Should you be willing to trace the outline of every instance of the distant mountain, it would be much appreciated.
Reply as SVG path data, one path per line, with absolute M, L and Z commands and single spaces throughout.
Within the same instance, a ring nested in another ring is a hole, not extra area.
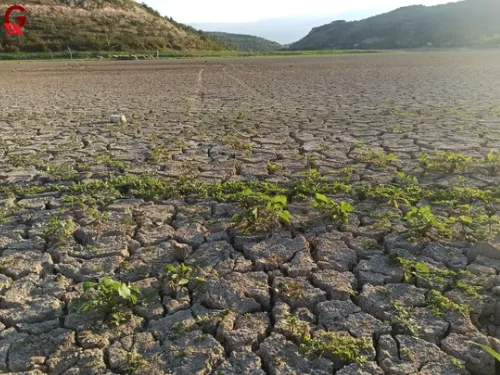
M 372 10 L 358 11 L 342 14 L 335 15 L 317 16 L 288 17 L 262 20 L 255 22 L 229 23 L 190 23 L 189 25 L 197 29 L 205 31 L 214 31 L 239 34 L 253 35 L 277 42 L 281 44 L 288 44 L 296 41 L 304 37 L 313 27 L 331 22 L 332 19 L 339 18 L 350 20 L 358 20 L 381 12 L 380 8 L 379 10 Z
M 263 38 L 250 35 L 242 34 L 236 34 L 221 32 L 203 32 L 208 36 L 220 42 L 230 46 L 233 46 L 238 49 L 244 51 L 256 52 L 259 51 L 275 51 L 281 49 L 282 47 L 279 43 L 268 40 Z
M 335 21 L 323 26 L 313 28 L 307 36 L 289 46 L 290 49 L 299 50 L 338 49 L 380 49 L 434 47 L 464 47 L 482 44 L 493 44 L 499 41 L 500 27 L 500 7 L 499 0 L 466 0 L 457 2 L 428 7 L 419 5 L 400 8 L 388 13 L 375 16 L 356 22 Z
M 202 49 L 206 50 L 227 49 L 223 45 L 191 27 L 177 22 L 170 18 L 164 18 L 158 12 L 147 5 L 133 0 L 25 0 L 21 2 L 25 9 L 26 22 L 22 29 L 24 35 L 9 35 L 4 30 L 0 31 L 0 52 L 33 51 L 60 51 L 69 47 L 75 50 L 99 50 L 114 51 L 127 50 Z M 10 0 L 0 0 L 0 15 L 4 15 L 7 8 L 14 3 Z M 17 11 L 11 15 L 12 22 L 20 15 Z

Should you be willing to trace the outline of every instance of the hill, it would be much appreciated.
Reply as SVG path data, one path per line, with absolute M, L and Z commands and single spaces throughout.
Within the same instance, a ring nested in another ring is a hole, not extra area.
M 243 51 L 257 52 L 258 51 L 275 51 L 281 49 L 282 47 L 279 43 L 255 36 L 242 34 L 236 34 L 221 32 L 206 32 L 207 35 L 214 39 L 219 41 L 224 44 L 228 45 L 233 46 Z
M 315 28 L 304 38 L 290 45 L 289 49 L 300 50 L 333 49 L 350 49 L 354 48 L 371 49 L 382 49 L 432 47 L 466 47 L 484 44 L 500 44 L 500 21 L 500 7 L 497 0 L 466 0 L 457 2 L 428 7 L 420 5 L 400 8 L 394 11 L 353 22 L 337 21 Z
M 210 50 L 228 49 L 225 46 L 191 27 L 176 22 L 170 18 L 164 18 L 156 11 L 145 4 L 138 3 L 133 0 L 29 0 L 21 2 L 25 9 L 24 15 L 27 20 L 23 28 L 23 35 L 8 35 L 3 29 L 0 33 L 0 51 L 10 52 L 17 51 L 60 51 L 69 47 L 75 50 L 104 50 L 108 51 L 172 49 L 179 50 L 199 49 Z M 12 2 L 8 0 L 0 0 L 0 14 L 3 15 Z M 10 17 L 13 22 L 18 14 L 13 12 Z

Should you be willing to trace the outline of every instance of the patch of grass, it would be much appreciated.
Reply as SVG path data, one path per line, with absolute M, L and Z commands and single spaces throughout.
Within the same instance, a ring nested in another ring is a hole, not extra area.
M 341 334 L 334 332 L 319 332 L 316 337 L 304 340 L 300 347 L 304 354 L 320 356 L 327 354 L 348 363 L 354 363 L 362 364 L 367 361 L 362 355 L 363 351 L 372 347 L 368 339 L 364 338 L 354 338 L 350 336 Z

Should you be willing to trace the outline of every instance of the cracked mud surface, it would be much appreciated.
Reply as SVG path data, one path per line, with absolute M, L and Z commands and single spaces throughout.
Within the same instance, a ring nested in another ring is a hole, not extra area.
M 445 52 L 441 53 L 358 56 L 136 62 L 0 63 L 1 130 L 0 143 L 0 373 L 15 374 L 315 374 L 362 375 L 451 374 L 495 375 L 495 360 L 469 341 L 500 349 L 500 246 L 497 238 L 479 242 L 429 240 L 413 244 L 400 235 L 407 229 L 401 218 L 409 211 L 408 204 L 393 205 L 349 191 L 328 196 L 354 204 L 348 225 L 320 215 L 311 205 L 311 197 L 287 196 L 292 225 L 253 234 L 231 226 L 232 216 L 240 210 L 237 202 L 182 193 L 175 196 L 152 196 L 129 189 L 97 185 L 122 175 L 167 180 L 189 176 L 202 183 L 267 181 L 282 187 L 302 179 L 313 167 L 330 181 L 348 181 L 354 188 L 392 183 L 398 171 L 411 175 L 430 188 L 452 189 L 454 185 L 496 191 L 500 177 L 474 162 L 463 172 L 425 173 L 417 159 L 421 152 L 450 151 L 478 158 L 500 148 L 500 52 Z M 150 301 L 131 306 L 125 323 L 115 327 L 98 314 L 76 312 L 72 307 L 82 293 L 84 281 L 99 281 L 105 276 L 137 287 Z M 439 269 L 467 272 L 468 283 L 481 289 L 479 295 L 465 293 L 457 284 L 435 283 L 405 274 L 403 267 L 391 261 L 395 253 Z M 336 352 L 306 350 L 312 340 L 327 342 L 334 332 L 336 346 L 344 349 L 340 336 L 359 340 L 361 364 Z M 202 279 L 174 289 L 166 276 L 165 265 L 186 263 Z M 398 160 L 384 169 L 358 158 L 365 149 L 394 153 Z M 428 302 L 434 289 L 467 312 L 451 309 L 436 312 Z M 126 124 L 107 124 L 110 114 L 123 114 L 128 118 Z M 390 226 L 375 225 L 382 212 L 392 212 Z M 68 235 L 62 240 L 49 231 L 65 223 Z M 488 206 L 492 213 L 499 213 L 498 192 Z M 444 205 L 430 204 L 438 212 L 446 212 Z M 354 167 L 346 180 L 345 167 Z

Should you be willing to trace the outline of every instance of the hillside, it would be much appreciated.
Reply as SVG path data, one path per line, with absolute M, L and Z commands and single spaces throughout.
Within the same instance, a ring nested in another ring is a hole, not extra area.
M 233 46 L 243 51 L 248 51 L 252 52 L 261 51 L 275 51 L 281 49 L 282 47 L 279 43 L 259 37 L 250 35 L 240 34 L 227 33 L 223 32 L 206 32 L 206 34 L 212 38 L 221 42 L 227 45 Z
M 466 47 L 475 45 L 500 43 L 498 36 L 500 32 L 500 7 L 497 0 L 465 0 L 459 2 L 427 7 L 419 5 L 400 8 L 391 12 L 354 22 L 336 21 L 326 25 L 314 28 L 306 37 L 290 45 L 289 49 L 300 50 L 333 49 L 350 49 L 354 48 L 375 49 L 434 47 Z
M 9 35 L 3 29 L 0 35 L 0 51 L 10 52 L 15 51 L 60 51 L 69 47 L 75 50 L 104 50 L 108 51 L 133 50 L 157 50 L 174 49 L 178 50 L 199 49 L 211 50 L 226 49 L 221 43 L 210 38 L 190 27 L 178 23 L 171 19 L 162 17 L 158 12 L 144 4 L 138 3 L 132 0 L 29 0 L 21 2 L 25 9 L 24 15 L 27 19 L 26 23 L 23 28 L 23 36 Z M 6 9 L 13 3 L 9 0 L 0 0 L 0 15 L 4 14 Z M 11 13 L 11 21 L 19 14 Z

